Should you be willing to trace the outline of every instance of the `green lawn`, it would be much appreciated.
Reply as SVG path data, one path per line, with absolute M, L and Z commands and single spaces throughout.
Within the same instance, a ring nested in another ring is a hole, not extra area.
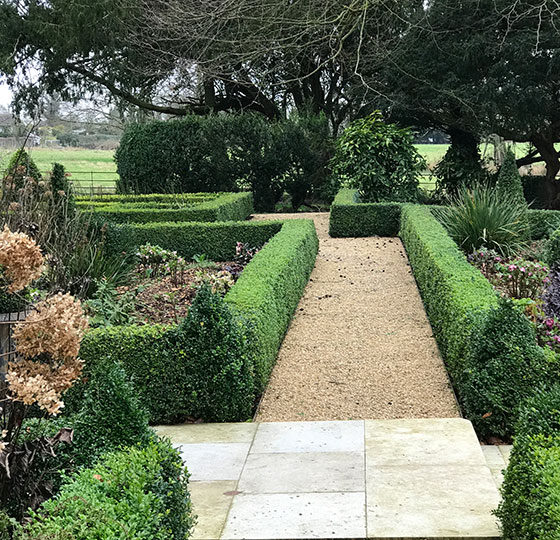
M 106 186 L 113 185 L 118 176 L 116 172 L 116 164 L 113 159 L 114 150 L 104 150 L 47 148 L 31 148 L 29 152 L 41 172 L 45 172 L 51 169 L 53 161 L 61 163 L 71 175 L 71 179 L 77 184 L 86 185 Z M 10 152 L 0 149 L 0 170 L 6 167 L 10 157 Z

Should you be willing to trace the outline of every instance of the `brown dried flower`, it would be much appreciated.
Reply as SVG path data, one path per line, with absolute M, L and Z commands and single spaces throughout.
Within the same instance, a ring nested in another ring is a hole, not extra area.
M 16 345 L 16 349 L 19 354 L 28 358 L 32 358 L 46 353 L 53 359 L 59 361 L 76 358 L 79 352 L 80 340 L 88 326 L 87 318 L 84 314 L 80 301 L 69 294 L 58 294 L 37 304 L 34 311 L 27 316 L 26 320 L 14 325 L 13 335 Z
M 9 228 L 5 225 L 4 230 L 0 232 L 0 266 L 2 267 L 4 275 L 8 282 L 7 290 L 11 293 L 19 291 L 23 289 L 42 274 L 43 266 L 43 257 L 39 248 L 35 242 L 25 234 L 11 232 Z
M 29 405 L 36 403 L 50 414 L 55 415 L 59 413 L 64 404 L 61 398 L 62 394 L 72 386 L 79 376 L 83 367 L 83 362 L 75 358 L 58 365 L 54 365 L 26 359 L 9 363 L 6 378 L 9 384 L 10 399 Z

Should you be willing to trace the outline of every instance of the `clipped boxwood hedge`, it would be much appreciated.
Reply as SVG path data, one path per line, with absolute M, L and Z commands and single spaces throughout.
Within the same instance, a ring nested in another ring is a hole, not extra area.
M 333 237 L 356 237 L 379 236 L 394 236 L 398 235 L 401 210 L 401 203 L 360 203 L 358 191 L 353 189 L 341 189 L 336 196 L 331 207 L 329 226 L 329 234 Z
M 404 205 L 402 211 L 400 236 L 404 245 L 437 340 L 443 355 L 451 371 L 452 376 L 456 377 L 461 369 L 472 330 L 478 317 L 497 305 L 497 296 L 491 285 L 477 269 L 471 265 L 441 224 L 435 219 L 428 207 L 415 205 Z
M 560 540 L 560 434 L 551 435 L 539 434 L 516 438 L 502 487 L 502 501 L 497 512 L 501 522 L 503 540 Z
M 188 474 L 184 471 L 181 457 L 168 441 L 153 442 L 145 448 L 134 447 L 108 454 L 92 469 L 82 469 L 68 480 L 57 496 L 46 501 L 37 512 L 32 513 L 29 525 L 19 527 L 15 537 L 21 540 L 35 540 L 39 538 L 71 538 L 75 540 L 109 540 L 129 538 L 149 540 L 182 540 L 189 537 L 195 521 L 188 490 Z
M 205 254 L 210 260 L 221 261 L 231 260 L 235 253 L 236 241 L 247 243 L 252 246 L 262 245 L 281 229 L 282 223 L 278 221 L 250 221 L 246 222 L 211 222 L 207 223 L 191 222 L 170 223 L 172 222 L 152 223 L 104 224 L 105 234 L 105 251 L 110 255 L 135 252 L 139 246 L 149 243 L 173 251 L 184 257 L 189 259 L 196 255 Z
M 102 219 L 117 223 L 188 222 L 244 221 L 253 213 L 253 197 L 251 193 L 223 193 L 214 198 L 197 200 L 188 198 L 183 202 L 179 201 L 141 201 L 128 203 L 123 201 L 104 204 L 94 203 L 90 205 L 91 210 Z M 149 202 L 155 203 L 150 206 Z
M 309 220 L 295 220 L 282 223 L 262 222 L 242 225 L 254 225 L 260 234 L 268 231 L 270 240 L 245 268 L 239 279 L 225 297 L 226 302 L 243 323 L 251 341 L 253 388 L 258 394 L 265 388 L 282 340 L 313 268 L 318 248 L 318 240 L 313 222 Z M 85 335 L 81 345 L 80 356 L 88 364 L 120 361 L 149 412 L 151 423 L 173 423 L 197 414 L 197 395 L 189 385 L 193 375 L 188 362 L 178 362 L 176 352 L 175 327 L 149 326 L 128 326 L 94 330 Z M 233 243 L 226 250 L 235 249 L 235 240 L 246 240 L 235 235 L 229 228 L 240 224 L 201 224 L 201 226 L 215 226 Z M 252 395 L 232 396 L 232 401 L 241 402 L 254 399 Z M 229 418 L 228 421 L 242 421 L 248 418 Z
M 88 196 L 84 195 L 75 197 L 76 202 L 81 205 L 96 204 L 129 203 L 160 203 L 162 204 L 196 202 L 200 203 L 213 200 L 221 194 L 219 193 L 153 193 L 149 194 L 108 194 Z
M 254 337 L 256 387 L 258 392 L 264 390 L 275 362 L 276 356 L 293 314 L 311 274 L 318 250 L 318 240 L 314 224 L 311 220 L 289 220 L 284 223 L 280 232 L 273 237 L 244 270 L 238 281 L 226 296 L 226 301 L 247 320 Z

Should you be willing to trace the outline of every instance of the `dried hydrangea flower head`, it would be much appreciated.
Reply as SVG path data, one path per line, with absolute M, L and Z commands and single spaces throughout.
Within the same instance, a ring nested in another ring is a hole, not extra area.
M 78 357 L 81 338 L 89 325 L 80 302 L 71 295 L 59 293 L 36 304 L 34 311 L 29 314 L 25 320 L 14 325 L 13 336 L 18 354 L 28 358 L 32 358 L 43 354 L 47 354 L 56 361 L 63 361 Z
M 61 396 L 77 379 L 82 371 L 83 363 L 78 357 L 80 341 L 89 324 L 79 301 L 68 294 L 59 294 L 38 303 L 35 310 L 23 321 L 16 324 L 13 333 L 17 352 L 22 358 L 9 363 L 6 377 L 9 387 L 10 399 L 29 405 L 35 403 L 52 415 L 56 415 L 64 405 Z
M 3 231 L 0 232 L 0 267 L 2 268 L 4 277 L 7 281 L 7 292 L 12 293 L 17 292 L 23 289 L 40 276 L 43 270 L 43 264 L 44 260 L 39 247 L 33 240 L 23 233 L 14 233 L 5 225 Z

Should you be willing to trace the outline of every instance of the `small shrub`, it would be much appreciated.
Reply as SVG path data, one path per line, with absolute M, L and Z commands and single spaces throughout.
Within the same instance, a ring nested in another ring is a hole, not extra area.
M 486 316 L 480 318 L 472 333 L 470 354 L 465 360 L 465 368 L 459 384 L 461 397 L 466 415 L 473 423 L 478 433 L 483 436 L 493 435 L 508 438 L 512 433 L 520 405 L 533 394 L 536 388 L 546 383 L 554 367 L 554 361 L 537 344 L 535 332 L 526 316 L 508 299 L 501 298 L 497 307 L 490 310 Z
M 395 125 L 384 123 L 380 112 L 375 112 L 365 118 L 352 122 L 337 141 L 335 154 L 331 162 L 332 173 L 344 186 L 358 189 L 362 202 L 407 201 L 415 201 L 418 193 L 418 176 L 425 166 L 425 162 L 413 145 L 411 132 Z
M 42 176 L 34 161 L 28 153 L 22 148 L 13 153 L 8 164 L 6 171 L 6 177 L 12 181 L 17 189 L 23 187 L 26 178 L 32 178 L 36 182 L 41 181 Z
M 501 522 L 503 540 L 560 540 L 560 435 L 548 436 L 540 434 L 536 435 L 516 438 L 501 490 L 502 500 L 496 513 Z
M 528 233 L 528 225 L 525 216 L 525 210 L 518 206 L 513 199 L 503 196 L 499 196 L 496 191 L 488 187 L 479 187 L 471 189 L 461 188 L 456 197 L 450 199 L 450 206 L 433 210 L 436 216 L 446 228 L 449 234 L 466 254 L 484 248 L 495 250 L 503 256 L 513 255 L 525 246 Z
M 134 322 L 135 301 L 137 290 L 129 290 L 123 293 L 119 293 L 113 285 L 105 278 L 96 282 L 96 289 L 92 299 L 85 302 L 87 312 L 90 317 L 90 325 L 92 328 L 112 326 L 128 325 Z
M 179 326 L 176 332 L 177 362 L 188 364 L 187 383 L 195 398 L 196 416 L 207 421 L 243 421 L 249 418 L 252 410 L 254 396 L 253 375 L 246 337 L 242 323 L 234 317 L 229 307 L 219 294 L 214 294 L 208 286 L 203 286 L 198 292 L 186 318 Z
M 101 455 L 125 446 L 141 445 L 145 447 L 154 436 L 148 425 L 148 416 L 141 404 L 137 394 L 127 379 L 121 365 L 108 363 L 102 366 L 96 366 L 92 373 L 87 375 L 87 381 L 82 384 L 82 388 L 76 388 L 73 408 L 79 408 L 70 421 L 74 430 L 74 443 L 70 449 L 76 465 L 89 467 L 93 465 Z
M 521 408 L 519 416 L 515 425 L 515 432 L 518 436 L 537 435 L 541 433 L 547 436 L 552 435 L 556 435 L 560 436 L 560 384 L 557 383 L 546 389 L 544 388 L 538 389 L 533 396 L 526 401 Z
M 64 166 L 58 163 L 54 163 L 53 168 L 50 174 L 49 187 L 52 194 L 52 198 L 56 212 L 66 212 L 72 216 L 76 209 L 75 199 L 71 187 L 65 172 Z M 64 222 L 65 215 L 60 217 Z M 67 199 L 63 203 L 62 199 Z
M 188 477 L 184 474 L 182 461 L 178 453 L 169 442 L 160 441 L 142 449 L 136 447 L 108 454 L 92 469 L 83 469 L 65 484 L 58 496 L 45 502 L 38 511 L 32 514 L 30 524 L 20 528 L 15 538 L 19 540 L 55 539 L 90 540 L 113 540 L 119 538 L 129 538 L 148 540 L 187 540 L 194 522 L 187 484 Z

